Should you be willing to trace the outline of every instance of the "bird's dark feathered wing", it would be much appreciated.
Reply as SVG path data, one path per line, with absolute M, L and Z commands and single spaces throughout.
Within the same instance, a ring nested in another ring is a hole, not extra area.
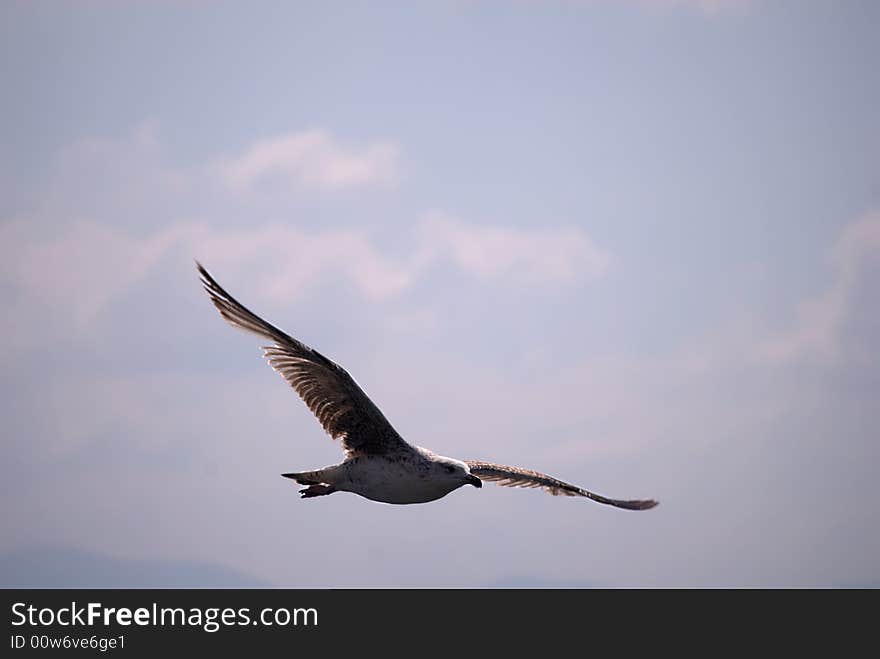
M 273 345 L 264 347 L 264 353 L 270 365 L 285 378 L 314 414 L 326 432 L 335 439 L 340 439 L 348 453 L 383 453 L 413 449 L 397 433 L 378 408 L 344 369 L 326 357 L 262 319 L 241 304 L 219 285 L 201 264 L 196 263 L 203 285 L 221 316 L 234 326 L 254 333 L 271 341 Z
M 621 508 L 632 510 L 646 510 L 656 506 L 657 502 L 653 500 L 620 500 L 608 498 L 539 472 L 517 467 L 513 467 L 478 461 L 466 461 L 472 474 L 484 481 L 494 482 L 500 486 L 532 488 L 540 488 L 554 495 L 585 497 L 597 502 Z

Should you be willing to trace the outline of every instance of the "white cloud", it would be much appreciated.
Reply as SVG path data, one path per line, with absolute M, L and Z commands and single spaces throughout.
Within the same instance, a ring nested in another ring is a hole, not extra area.
M 420 262 L 426 265 L 444 259 L 450 260 L 462 270 L 484 279 L 506 277 L 530 283 L 559 282 L 571 280 L 578 276 L 599 277 L 608 269 L 611 260 L 609 255 L 597 247 L 587 235 L 577 228 L 522 228 L 469 224 L 440 212 L 432 211 L 424 216 L 419 225 L 421 243 Z
M 834 246 L 830 254 L 833 271 L 832 281 L 824 292 L 817 296 L 803 301 L 797 306 L 795 323 L 789 328 L 762 341 L 758 351 L 760 358 L 771 363 L 784 362 L 799 358 L 810 357 L 831 361 L 839 358 L 844 348 L 841 337 L 842 327 L 853 310 L 851 301 L 852 295 L 867 260 L 880 254 L 880 213 L 874 212 L 847 226 Z
M 278 178 L 290 185 L 324 189 L 337 189 L 361 185 L 382 184 L 386 185 L 396 183 L 397 177 L 399 148 L 390 142 L 374 142 L 359 149 L 342 145 L 333 137 L 323 130 L 311 130 L 278 136 L 255 143 L 241 156 L 227 160 L 220 165 L 220 171 L 223 178 L 230 187 L 238 191 L 250 189 L 259 182 L 269 178 Z
M 471 224 L 432 211 L 419 222 L 411 238 L 413 245 L 409 258 L 401 259 L 388 255 L 366 230 L 350 229 L 308 231 L 292 225 L 270 224 L 245 229 L 215 230 L 204 225 L 179 234 L 192 239 L 191 248 L 197 257 L 225 276 L 248 275 L 267 299 L 290 302 L 327 277 L 341 277 L 365 297 L 372 300 L 388 299 L 408 289 L 431 267 L 444 264 L 479 279 L 519 280 L 532 284 L 564 283 L 579 276 L 597 277 L 607 269 L 610 257 L 594 246 L 591 240 L 577 228 L 522 229 Z
M 38 309 L 49 309 L 73 319 L 73 329 L 83 329 L 93 322 L 106 306 L 148 275 L 173 248 L 196 258 L 227 280 L 246 279 L 266 299 L 290 303 L 329 278 L 340 278 L 369 300 L 389 299 L 405 291 L 431 267 L 444 264 L 479 279 L 518 280 L 532 285 L 564 283 L 580 275 L 594 277 L 605 271 L 610 258 L 577 229 L 523 229 L 479 226 L 433 213 L 418 224 L 411 238 L 414 247 L 404 261 L 387 254 L 366 231 L 356 229 L 308 230 L 292 225 L 272 223 L 244 228 L 219 229 L 202 222 L 185 221 L 143 235 L 90 220 L 73 221 L 48 234 L 38 224 L 22 219 L 0 224 L 0 282 L 11 284 L 22 302 L 17 316 L 34 319 Z
M 364 227 L 330 229 L 300 226 L 276 220 L 242 224 L 215 167 L 196 165 L 183 170 L 168 162 L 155 124 L 147 122 L 123 140 L 82 140 L 61 151 L 39 197 L 29 214 L 0 220 L 0 285 L 6 293 L 6 313 L 0 321 L 4 342 L 0 349 L 2 360 L 64 334 L 83 339 L 109 320 L 104 315 L 112 304 L 125 298 L 135 286 L 186 260 L 195 256 L 232 287 L 280 305 L 291 305 L 317 286 L 332 284 L 348 288 L 367 302 L 396 301 L 432 270 L 456 271 L 471 279 L 491 286 L 560 285 L 603 274 L 611 259 L 579 228 L 517 227 L 471 223 L 435 211 L 422 216 L 401 238 L 407 249 L 398 253 Z M 302 153 L 324 151 L 326 168 L 310 173 L 326 183 L 357 180 L 356 168 L 343 166 L 371 152 L 372 147 L 358 153 L 342 150 L 323 132 L 311 132 Z M 242 161 L 239 181 L 253 184 L 274 167 L 288 167 L 295 139 L 282 138 L 271 143 L 286 146 L 288 150 L 256 147 Z M 433 326 L 437 310 L 404 302 L 382 311 L 390 326 L 401 332 Z M 259 193 L 246 191 L 235 201 L 251 206 Z M 345 155 L 333 162 L 334 151 Z
M 47 235 L 35 225 L 23 219 L 0 224 L 0 282 L 13 285 L 20 308 L 6 320 L 36 319 L 41 309 L 59 313 L 73 322 L 64 329 L 84 329 L 97 318 L 109 303 L 121 296 L 132 286 L 147 277 L 160 260 L 174 248 L 197 257 L 229 279 L 245 272 L 257 277 L 255 285 L 265 298 L 292 301 L 327 275 L 341 276 L 367 298 L 381 299 L 398 293 L 409 285 L 414 274 L 410 268 L 385 257 L 362 232 L 351 230 L 321 231 L 311 232 L 289 225 L 272 224 L 248 229 L 215 230 L 203 223 L 185 222 L 141 236 L 93 221 L 76 221 L 65 226 L 57 233 Z M 22 331 L 36 322 L 21 324 Z
M 411 283 L 414 274 L 406 264 L 399 264 L 384 256 L 363 231 L 349 229 L 343 230 L 307 231 L 291 225 L 271 224 L 263 226 L 239 230 L 216 231 L 205 226 L 201 227 L 193 242 L 192 249 L 206 264 L 218 270 L 223 269 L 229 272 L 244 270 L 257 273 L 259 287 L 267 298 L 292 301 L 327 274 L 342 276 L 367 298 L 380 299 L 399 293 Z

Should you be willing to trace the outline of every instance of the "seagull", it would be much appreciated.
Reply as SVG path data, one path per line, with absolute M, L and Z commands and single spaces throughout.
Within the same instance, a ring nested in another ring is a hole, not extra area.
M 439 455 L 425 448 L 412 445 L 404 440 L 346 370 L 320 353 L 267 322 L 246 308 L 221 287 L 201 264 L 196 261 L 202 284 L 223 318 L 233 326 L 256 334 L 272 343 L 262 348 L 267 361 L 292 387 L 316 417 L 327 434 L 341 442 L 346 457 L 341 463 L 316 470 L 281 474 L 306 488 L 299 490 L 303 498 L 326 496 L 338 492 L 350 492 L 371 500 L 391 504 L 413 504 L 434 501 L 465 485 L 481 488 L 483 480 L 510 487 L 539 488 L 553 495 L 584 497 L 600 503 L 628 510 L 646 510 L 658 505 L 654 500 L 621 500 L 608 498 L 536 471 L 475 460 L 459 460 Z

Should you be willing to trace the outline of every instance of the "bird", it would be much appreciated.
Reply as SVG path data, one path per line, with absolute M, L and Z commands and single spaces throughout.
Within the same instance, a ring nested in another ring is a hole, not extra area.
M 434 501 L 465 485 L 481 488 L 484 481 L 507 487 L 539 488 L 553 495 L 580 497 L 626 510 L 648 510 L 658 505 L 654 499 L 619 500 L 603 496 L 537 471 L 478 460 L 461 460 L 439 455 L 428 449 L 410 444 L 399 435 L 380 410 L 344 368 L 312 348 L 269 323 L 245 307 L 216 282 L 209 272 L 196 260 L 201 283 L 220 315 L 232 326 L 255 334 L 270 342 L 263 350 L 268 363 L 287 381 L 318 420 L 327 434 L 341 442 L 345 457 L 341 463 L 308 471 L 285 473 L 281 475 L 305 487 L 299 491 L 303 499 L 330 495 L 336 492 L 350 492 L 370 500 L 390 504 L 416 504 Z

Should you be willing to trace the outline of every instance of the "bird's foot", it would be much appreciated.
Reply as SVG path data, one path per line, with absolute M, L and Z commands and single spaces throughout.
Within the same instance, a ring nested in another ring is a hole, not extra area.
M 337 490 L 332 485 L 316 484 L 300 490 L 301 498 L 308 498 L 328 495 L 333 493 Z

